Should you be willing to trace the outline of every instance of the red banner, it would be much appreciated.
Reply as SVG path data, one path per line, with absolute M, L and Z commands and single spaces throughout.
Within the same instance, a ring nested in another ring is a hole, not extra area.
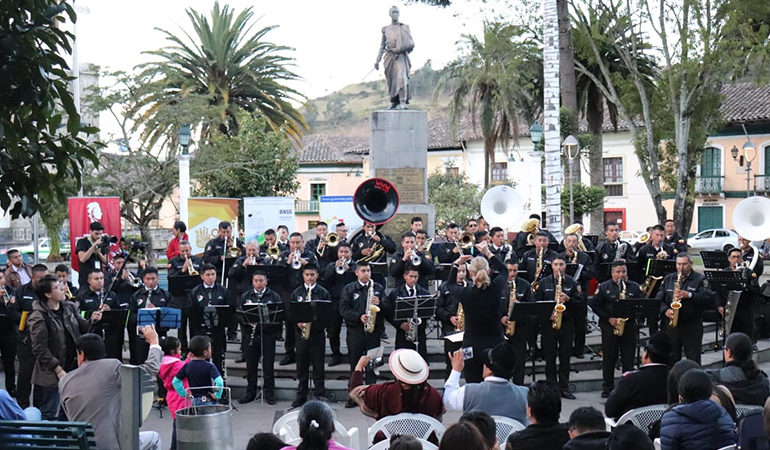
M 76 242 L 80 239 L 90 235 L 90 224 L 96 220 L 104 226 L 104 233 L 112 236 L 121 237 L 121 220 L 120 199 L 116 197 L 74 197 L 68 199 L 68 208 L 70 227 L 71 262 L 73 270 L 79 270 L 79 262 L 76 250 Z M 111 244 L 111 251 L 119 250 L 119 244 Z

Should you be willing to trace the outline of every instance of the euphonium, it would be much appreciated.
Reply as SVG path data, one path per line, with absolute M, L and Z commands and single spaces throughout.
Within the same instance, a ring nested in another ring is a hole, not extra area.
M 433 259 L 430 252 L 430 249 L 434 241 L 434 238 L 430 238 L 425 241 L 420 250 L 423 252 L 428 260 L 432 260 Z
M 303 324 L 301 332 L 301 338 L 304 340 L 309 340 L 310 336 L 311 328 L 312 323 L 308 322 Z M 308 292 L 306 300 L 308 302 L 312 302 L 312 288 L 307 291 Z
M 563 312 L 566 310 L 566 306 L 564 304 L 560 299 L 562 292 L 562 286 L 563 278 L 559 275 L 558 277 L 554 295 L 556 300 L 556 304 L 553 311 L 552 318 L 552 328 L 557 330 L 561 329 Z
M 516 278 L 514 277 L 512 281 L 511 288 L 509 294 L 509 299 L 508 310 L 507 315 L 509 319 L 506 325 L 505 336 L 511 337 L 515 334 L 515 330 L 516 322 L 511 320 L 510 319 L 514 309 L 515 303 L 517 302 L 516 295 Z
M 364 256 L 360 258 L 357 262 L 373 262 L 380 258 L 385 248 L 379 243 L 375 241 L 370 248 L 371 248 L 371 252 L 368 256 Z M 372 238 L 377 232 L 373 232 L 368 235 L 369 240 L 373 240 Z
M 455 330 L 458 331 L 464 331 L 465 325 L 465 316 L 463 308 L 461 303 L 458 303 L 458 308 L 456 313 L 457 319 L 457 325 L 455 326 Z
M 188 265 L 188 269 L 187 272 L 189 276 L 195 276 L 199 275 L 199 273 L 194 267 L 193 261 L 185 255 L 185 261 L 189 261 Z
M 625 325 L 629 318 L 617 318 L 614 327 L 613 334 L 620 337 L 623 336 L 624 332 Z M 627 297 L 627 287 L 625 282 L 621 278 L 621 289 L 619 295 L 619 300 L 625 300 Z
M 521 231 L 528 233 L 526 244 L 529 245 L 534 245 L 534 237 L 537 232 L 540 221 L 537 219 L 529 219 L 522 224 Z
M 370 333 L 374 332 L 377 313 L 380 311 L 380 308 L 372 303 L 374 295 L 374 282 L 370 280 L 370 284 L 368 290 L 366 306 L 365 312 L 367 321 L 364 325 L 365 332 Z
M 677 327 L 678 322 L 679 310 L 682 305 L 681 301 L 674 298 L 670 304 L 670 307 L 673 311 L 673 315 L 669 322 L 669 326 L 673 327 Z M 682 272 L 678 272 L 673 291 L 675 293 L 681 288 L 681 284 Z
M 128 284 L 134 288 L 138 288 L 141 284 L 141 280 L 140 280 L 134 276 L 133 275 L 129 270 L 125 269 L 126 271 L 126 277 Z
M 615 256 L 614 260 L 617 261 L 618 259 L 622 259 L 627 249 L 628 244 L 624 242 L 620 242 L 618 245 Z
M 531 285 L 531 291 L 534 293 L 539 285 L 539 279 L 542 273 L 543 267 L 543 260 L 544 256 L 545 248 L 542 248 L 538 253 L 538 257 L 536 263 L 536 270 L 535 274 L 534 279 Z

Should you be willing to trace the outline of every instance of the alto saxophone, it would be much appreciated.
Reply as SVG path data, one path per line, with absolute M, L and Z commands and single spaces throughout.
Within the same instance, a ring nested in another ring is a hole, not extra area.
M 515 330 L 516 322 L 511 320 L 510 319 L 514 309 L 515 303 L 517 302 L 516 295 L 516 278 L 514 277 L 512 281 L 511 290 L 510 288 L 509 297 L 508 311 L 507 315 L 509 319 L 506 325 L 505 334 L 506 336 L 511 337 L 515 334 Z
M 455 331 L 464 331 L 465 327 L 465 316 L 462 304 L 458 302 L 458 307 L 456 315 L 457 317 L 457 324 L 455 327 Z
M 301 332 L 301 338 L 304 340 L 309 340 L 310 336 L 311 328 L 312 323 L 308 322 L 303 324 Z M 312 302 L 312 288 L 310 288 L 307 295 L 306 302 Z
M 409 330 L 405 334 L 406 339 L 411 342 L 416 342 L 418 336 L 417 335 L 419 324 L 420 326 L 422 322 L 422 318 L 417 317 L 418 311 L 418 301 L 417 296 L 415 290 L 415 294 L 413 310 L 413 315 L 408 322 L 410 326 Z
M 670 308 L 674 311 L 672 317 L 669 322 L 669 326 L 673 327 L 677 327 L 678 322 L 679 310 L 682 306 L 682 302 L 674 298 L 670 304 Z M 680 290 L 681 286 L 682 271 L 677 273 L 677 277 L 674 286 L 673 292 Z
M 626 322 L 628 321 L 628 318 L 617 318 L 614 327 L 613 334 L 619 337 L 623 336 Z M 619 296 L 619 300 L 625 300 L 627 297 L 627 287 L 625 282 L 621 279 L 621 288 Z
M 536 264 L 536 270 L 535 274 L 534 279 L 531 285 L 531 290 L 533 293 L 536 291 L 539 284 L 539 279 L 543 269 L 543 260 L 544 256 L 545 248 L 541 248 L 538 253 L 538 256 Z
M 370 281 L 370 285 L 369 285 L 366 305 L 365 312 L 367 320 L 364 325 L 364 329 L 366 333 L 370 333 L 374 332 L 377 313 L 380 311 L 380 308 L 372 303 L 374 292 L 373 281 Z
M 560 299 L 562 292 L 562 286 L 563 278 L 560 276 L 558 276 L 557 283 L 555 289 L 555 295 L 556 304 L 553 311 L 552 318 L 552 328 L 556 330 L 560 329 L 562 325 L 562 319 L 563 313 L 566 309 L 566 307 Z

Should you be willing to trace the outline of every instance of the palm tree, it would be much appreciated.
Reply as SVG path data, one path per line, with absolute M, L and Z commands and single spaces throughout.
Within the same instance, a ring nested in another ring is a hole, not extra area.
M 304 103 L 304 96 L 284 83 L 300 79 L 289 67 L 294 59 L 283 55 L 292 48 L 274 44 L 265 40 L 265 36 L 277 26 L 268 26 L 253 32 L 252 8 L 247 8 L 238 14 L 226 4 L 223 8 L 216 1 L 209 19 L 193 9 L 186 10 L 194 31 L 193 35 L 183 31 L 183 36 L 177 36 L 168 31 L 159 29 L 173 45 L 147 53 L 156 56 L 160 59 L 142 66 L 151 86 L 138 106 L 147 134 L 153 143 L 168 134 L 170 125 L 158 117 L 163 106 L 181 104 L 189 97 L 200 96 L 218 113 L 220 131 L 230 135 L 237 132 L 236 110 L 240 109 L 261 113 L 266 119 L 268 126 L 275 130 L 283 129 L 293 140 L 298 140 L 307 126 L 302 115 L 290 102 Z M 204 120 L 203 129 L 207 130 L 211 123 Z
M 483 41 L 472 35 L 464 35 L 461 42 L 466 54 L 448 66 L 446 74 L 440 79 L 436 89 L 437 94 L 449 87 L 451 91 L 450 118 L 455 127 L 465 113 L 469 113 L 475 127 L 478 119 L 484 143 L 485 162 L 484 185 L 489 186 L 490 162 L 494 162 L 495 147 L 499 144 L 507 151 L 511 137 L 516 143 L 520 127 L 519 120 L 526 120 L 525 128 L 540 109 L 542 102 L 542 56 L 533 40 L 524 38 L 524 30 L 513 25 L 494 22 L 484 24 Z

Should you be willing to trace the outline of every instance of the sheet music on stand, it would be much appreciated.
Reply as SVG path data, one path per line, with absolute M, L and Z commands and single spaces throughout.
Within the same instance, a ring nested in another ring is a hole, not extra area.
M 675 260 L 665 260 L 649 259 L 646 272 L 647 276 L 657 276 L 664 277 L 670 273 L 677 272 Z
M 700 254 L 702 258 L 704 265 L 705 269 L 715 269 L 720 270 L 730 266 L 728 259 L 728 254 L 724 251 L 702 251 Z
M 438 298 L 433 295 L 420 295 L 415 297 L 397 297 L 395 304 L 394 320 L 399 321 L 405 321 L 413 318 L 416 310 L 417 317 L 426 320 L 431 318 L 435 315 L 435 311 Z
M 593 245 L 594 248 L 598 245 L 599 237 L 598 235 L 591 235 L 587 234 L 582 236 L 585 238 L 589 240 Z
M 217 328 L 224 327 L 229 323 L 232 315 L 232 307 L 229 305 L 209 305 L 203 308 L 203 322 L 206 328 L 213 330 Z
M 703 272 L 705 277 L 712 285 L 719 285 L 722 289 L 730 291 L 741 291 L 745 289 L 747 281 L 741 270 L 735 271 L 707 270 Z
M 267 325 L 279 325 L 283 323 L 284 317 L 284 307 L 283 303 L 247 303 L 242 306 L 242 310 L 238 311 L 249 324 L 258 326 Z
M 583 264 L 577 263 L 574 264 L 570 263 L 566 265 L 566 269 L 565 271 L 567 275 L 568 275 L 577 281 L 577 279 L 578 281 L 583 269 Z

